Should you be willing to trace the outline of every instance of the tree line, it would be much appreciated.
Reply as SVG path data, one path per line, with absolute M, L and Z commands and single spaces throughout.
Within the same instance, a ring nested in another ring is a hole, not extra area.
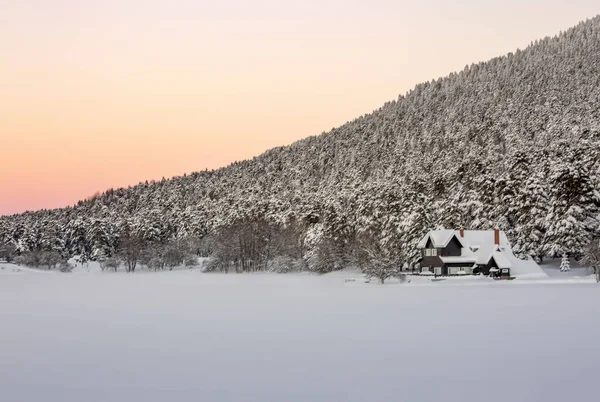
M 538 260 L 565 256 L 581 259 L 600 233 L 600 110 L 592 105 L 600 105 L 600 18 L 595 18 L 554 37 L 541 40 L 524 49 L 486 62 L 467 66 L 463 71 L 419 85 L 380 108 L 321 135 L 310 137 L 286 147 L 274 148 L 253 159 L 234 163 L 222 169 L 200 172 L 119 189 L 109 189 L 69 207 L 0 217 L 0 241 L 20 253 L 54 251 L 67 258 L 77 255 L 84 260 L 99 260 L 116 257 L 125 227 L 144 244 L 144 249 L 196 238 L 211 255 L 211 269 L 238 272 L 275 269 L 275 257 L 282 270 L 305 269 L 320 273 L 338 269 L 360 260 L 358 256 L 364 237 L 375 236 L 386 254 L 401 250 L 410 267 L 418 262 L 417 242 L 426 232 L 437 227 L 489 230 L 497 226 L 506 232 L 517 255 Z M 155 257 L 153 265 L 162 266 Z

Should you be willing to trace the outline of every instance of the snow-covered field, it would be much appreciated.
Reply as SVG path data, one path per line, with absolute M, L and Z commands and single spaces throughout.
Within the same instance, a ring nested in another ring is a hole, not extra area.
M 478 277 L 454 278 L 434 283 L 428 278 L 411 277 L 411 284 L 366 284 L 355 271 L 320 276 L 305 274 L 204 274 L 199 271 L 112 273 L 81 269 L 71 274 L 47 273 L 7 265 L 0 272 L 0 401 L 90 402 L 103 401 L 540 401 L 598 401 L 597 380 L 600 370 L 600 287 L 584 271 L 537 280 L 529 279 L 500 282 Z

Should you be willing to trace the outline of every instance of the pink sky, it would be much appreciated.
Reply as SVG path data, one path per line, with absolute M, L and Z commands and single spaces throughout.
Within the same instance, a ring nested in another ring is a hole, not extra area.
M 600 12 L 598 1 L 494 1 L 327 1 L 174 1 L 0 0 L 0 215 L 69 205 L 100 190 L 226 165 L 233 161 L 249 158 L 271 148 L 331 129 L 382 105 L 418 83 L 459 70 L 466 65 L 525 47 L 532 40 L 556 33 Z

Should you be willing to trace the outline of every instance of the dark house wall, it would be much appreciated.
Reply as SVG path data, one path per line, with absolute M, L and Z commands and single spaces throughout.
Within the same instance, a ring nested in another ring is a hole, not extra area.
M 486 275 L 489 275 L 490 272 L 488 271 L 492 268 L 498 268 L 496 263 L 494 259 L 492 258 L 491 258 L 488 264 L 481 266 L 480 267 L 482 273 Z
M 445 248 L 441 250 L 441 255 L 444 256 L 460 256 L 461 254 L 462 247 L 456 236 L 453 236 L 449 243 L 448 244 Z
M 423 256 L 420 262 L 421 267 L 426 267 L 430 268 L 437 267 L 441 267 L 443 264 L 439 257 L 440 256 L 426 256 L 425 253 L 425 249 L 428 249 L 434 248 L 430 238 L 427 240 L 426 247 L 421 251 L 423 252 Z
M 486 266 L 482 267 L 482 272 L 487 275 L 491 274 L 490 273 L 490 269 L 493 268 L 499 269 L 499 268 L 494 258 L 491 258 L 489 263 Z M 503 273 L 501 268 L 498 274 L 499 276 L 506 277 L 510 277 L 511 270 L 509 269 L 507 273 Z
M 420 263 L 421 267 L 440 267 L 444 264 L 443 263 L 438 256 L 423 256 L 421 261 Z

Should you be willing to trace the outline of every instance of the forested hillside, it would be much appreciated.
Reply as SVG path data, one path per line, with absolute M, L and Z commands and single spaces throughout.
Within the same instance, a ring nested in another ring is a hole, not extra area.
M 600 205 L 600 16 L 553 37 L 540 40 L 522 50 L 475 65 L 441 79 L 417 85 L 413 90 L 373 112 L 326 133 L 266 152 L 256 158 L 213 171 L 207 171 L 121 189 L 113 189 L 73 207 L 0 217 L 0 242 L 18 253 L 37 250 L 53 250 L 65 256 L 80 255 L 90 259 L 103 259 L 116 253 L 121 235 L 136 236 L 147 247 L 154 250 L 174 241 L 193 241 L 197 252 L 211 255 L 224 266 L 233 260 L 237 270 L 267 269 L 271 262 L 323 272 L 339 268 L 356 257 L 357 245 L 368 241 L 383 250 L 404 250 L 412 262 L 416 262 L 415 244 L 426 231 L 440 225 L 451 228 L 487 229 L 498 226 L 506 231 L 517 253 L 541 258 L 566 254 L 578 258 L 592 238 L 599 235 Z

